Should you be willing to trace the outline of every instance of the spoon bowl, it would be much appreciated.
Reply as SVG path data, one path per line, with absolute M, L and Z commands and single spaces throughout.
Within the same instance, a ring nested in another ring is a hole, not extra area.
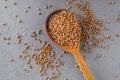
M 63 49 L 67 51 L 69 51 L 70 48 L 72 48 L 72 46 L 62 46 L 56 43 L 49 34 L 48 31 L 48 22 L 50 17 L 56 13 L 64 10 L 68 11 L 65 9 L 57 9 L 53 11 L 48 15 L 46 19 L 44 28 L 47 36 L 54 44 Z
M 81 70 L 81 71 L 83 74 L 86 80 L 94 80 L 94 78 L 91 73 L 84 60 L 80 53 L 80 49 L 79 51 L 80 47 L 80 45 L 79 43 L 77 47 L 71 46 L 63 46 L 55 42 L 52 38 L 48 32 L 48 22 L 51 16 L 57 13 L 58 12 L 64 11 L 62 10 L 69 11 L 65 9 L 58 9 L 53 11 L 47 16 L 45 23 L 44 29 L 45 29 L 46 34 L 51 41 L 56 45 L 66 51 L 68 51 L 73 54 L 73 55 Z

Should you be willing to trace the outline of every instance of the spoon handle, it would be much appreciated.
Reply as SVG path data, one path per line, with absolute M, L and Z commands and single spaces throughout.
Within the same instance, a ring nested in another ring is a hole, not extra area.
M 81 70 L 81 71 L 83 74 L 86 80 L 94 80 L 94 78 L 91 73 L 84 60 L 82 56 L 81 55 L 79 50 L 75 50 L 73 53 L 74 56 Z

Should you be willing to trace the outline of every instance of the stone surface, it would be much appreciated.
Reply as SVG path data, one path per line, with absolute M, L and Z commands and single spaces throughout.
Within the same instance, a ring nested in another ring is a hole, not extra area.
M 44 24 L 45 19 L 49 12 L 55 9 L 60 8 L 65 8 L 65 0 L 5 0 L 0 0 L 0 80 L 43 80 L 43 77 L 40 77 L 39 72 L 38 66 L 34 65 L 33 69 L 28 73 L 23 72 L 24 62 L 16 57 L 20 52 L 21 54 L 21 49 L 24 47 L 20 44 L 16 44 L 16 38 L 15 38 L 17 33 L 26 33 L 26 38 L 22 38 L 22 40 L 27 42 L 31 45 L 37 46 L 41 46 L 37 43 L 33 43 L 32 44 L 33 40 L 28 38 L 30 34 L 32 31 L 36 31 L 40 28 L 42 31 L 42 35 L 39 37 L 43 40 L 45 40 L 50 44 L 51 44 L 56 53 L 57 54 L 61 54 L 62 50 L 49 41 L 45 34 L 43 26 Z M 115 38 L 115 40 L 111 42 L 112 41 L 106 41 L 110 44 L 110 48 L 109 50 L 103 49 L 94 49 L 92 53 L 90 54 L 84 54 L 85 58 L 85 60 L 91 71 L 96 80 L 120 80 L 120 38 Z M 98 19 L 103 17 L 104 21 L 109 21 L 112 23 L 110 24 L 106 24 L 106 26 L 111 30 L 108 32 L 104 33 L 109 34 L 113 35 L 116 33 L 120 33 L 120 24 L 115 22 L 114 20 L 120 12 L 120 1 L 118 0 L 113 0 L 117 3 L 114 5 L 106 5 L 106 0 L 89 0 L 90 4 L 90 7 L 93 11 Z M 70 80 L 84 80 L 84 79 L 81 73 L 80 75 L 79 69 L 75 68 L 76 63 L 72 55 L 68 54 L 62 58 L 63 61 L 65 65 L 59 68 L 61 71 L 61 77 L 60 75 L 58 79 L 55 80 L 63 80 L 64 77 L 66 77 Z M 9 37 L 11 38 L 10 43 L 11 44 L 7 45 L 6 41 L 3 40 L 4 37 Z M 50 4 L 54 7 L 47 9 L 49 10 L 44 9 L 44 6 Z M 96 58 L 97 53 L 98 54 L 102 54 L 105 56 L 102 58 Z M 118 77 L 118 78 L 113 79 L 112 75 L 117 73 Z M 42 15 L 38 15 L 38 8 L 41 8 L 41 11 Z M 12 57 L 14 60 L 13 62 L 9 62 Z M 18 23 L 18 20 L 22 20 L 22 23 Z M 15 2 L 17 3 L 14 7 L 13 3 Z M 15 18 L 15 14 L 19 15 L 17 16 L 19 17 Z M 104 14 L 108 15 L 104 18 L 103 16 Z M 4 27 L 2 23 L 7 23 Z M 27 9 L 27 6 L 30 6 L 30 9 Z M 28 13 L 25 13 L 25 10 L 28 10 Z M 7 6 L 7 8 L 3 7 Z

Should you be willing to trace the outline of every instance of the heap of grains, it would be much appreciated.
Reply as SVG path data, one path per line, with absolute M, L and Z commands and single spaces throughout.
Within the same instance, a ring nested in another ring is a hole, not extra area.
M 81 29 L 82 29 L 81 36 L 82 39 L 81 40 L 83 43 L 83 50 L 81 51 L 86 52 L 91 52 L 93 48 L 100 47 L 104 48 L 108 48 L 108 46 L 109 45 L 105 44 L 105 40 L 108 39 L 112 40 L 112 37 L 111 36 L 107 36 L 106 38 L 106 34 L 104 37 L 103 34 L 104 36 L 103 31 L 103 30 L 108 31 L 108 30 L 104 25 L 102 20 L 97 20 L 94 15 L 91 9 L 89 9 L 89 3 L 87 2 L 86 1 L 84 5 L 83 6 L 83 10 L 82 8 L 83 13 L 83 17 L 81 21 L 80 19 Z
M 43 44 L 41 49 L 40 50 L 39 54 L 35 55 L 37 54 L 32 55 L 32 59 L 33 58 L 35 63 L 39 65 L 40 69 L 40 75 L 44 75 L 48 73 L 45 72 L 49 69 L 51 69 L 53 71 L 52 74 L 45 79 L 46 80 L 51 79 L 49 80 L 57 78 L 60 74 L 60 72 L 57 68 L 61 66 L 62 64 L 63 66 L 63 62 L 59 59 L 61 58 L 57 58 L 56 59 L 55 54 L 53 50 L 50 45 L 49 46 L 46 42 L 45 44 Z
M 32 31 L 30 35 L 30 37 L 36 41 L 36 39 L 41 46 L 37 47 L 35 44 L 36 47 L 33 48 L 28 42 L 22 41 L 21 40 L 22 37 L 26 37 L 27 36 L 23 36 L 19 34 L 16 35 L 17 43 L 19 44 L 23 43 L 24 48 L 23 49 L 21 52 L 22 52 L 22 54 L 18 54 L 18 56 L 17 57 L 21 59 L 24 59 L 25 61 L 25 65 L 23 66 L 25 66 L 23 70 L 28 73 L 32 68 L 34 68 L 32 61 L 37 65 L 39 66 L 39 70 L 41 78 L 43 76 L 47 76 L 43 79 L 46 80 L 54 80 L 60 76 L 60 72 L 58 68 L 63 65 L 65 64 L 61 61 L 62 54 L 60 55 L 57 56 L 59 57 L 56 56 L 54 50 L 52 48 L 46 41 L 41 41 L 40 38 L 38 38 L 41 33 L 41 30 L 39 29 L 38 28 L 37 32 Z M 50 74 L 48 74 L 47 71 L 50 70 L 53 72 Z M 12 58 L 10 61 L 12 62 Z M 19 40 L 20 38 L 20 42 Z M 42 44 L 40 43 L 42 42 Z M 31 53 L 28 53 L 29 52 Z
M 80 41 L 80 27 L 79 22 L 76 16 L 76 15 L 69 11 L 63 10 L 61 11 L 56 13 L 51 16 L 48 22 L 48 32 L 53 40 L 60 45 L 65 46 L 74 46 L 79 45 Z
M 92 50 L 92 48 L 97 47 L 98 47 L 98 43 L 102 41 L 96 37 L 98 36 L 96 35 L 100 35 L 101 33 L 100 27 L 98 27 L 100 23 L 102 27 L 103 25 L 101 21 L 101 23 L 97 22 L 95 17 L 94 16 L 94 15 L 90 9 L 89 10 L 88 3 L 86 2 L 82 10 L 83 12 L 83 17 L 81 21 L 80 19 L 81 31 L 81 41 L 83 44 L 83 50 L 81 51 L 86 52 L 91 52 Z

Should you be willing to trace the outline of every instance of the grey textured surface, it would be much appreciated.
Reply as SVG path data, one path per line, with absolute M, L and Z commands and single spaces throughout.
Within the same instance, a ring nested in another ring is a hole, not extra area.
M 41 46 L 39 44 L 35 43 L 34 44 L 32 39 L 27 38 L 32 31 L 37 31 L 38 28 L 42 29 L 42 35 L 39 37 L 43 40 L 45 40 L 50 44 L 51 44 L 53 48 L 56 52 L 56 54 L 59 54 L 63 51 L 57 47 L 48 40 L 43 29 L 43 25 L 46 17 L 50 11 L 55 9 L 58 8 L 65 8 L 65 0 L 10 0 L 4 1 L 6 0 L 0 0 L 0 80 L 43 80 L 43 78 L 39 76 L 39 71 L 38 66 L 34 65 L 34 67 L 29 73 L 25 73 L 23 70 L 24 62 L 16 58 L 16 57 L 20 52 L 23 47 L 21 44 L 17 45 L 15 37 L 17 33 L 25 33 L 27 34 L 26 38 L 21 39 L 27 41 L 30 45 L 39 46 Z M 90 54 L 84 54 L 85 58 L 85 60 L 91 71 L 96 80 L 120 80 L 120 38 L 119 38 L 114 37 L 114 41 L 106 41 L 110 44 L 110 48 L 109 50 L 103 49 L 94 49 L 92 53 Z M 120 33 L 120 24 L 115 22 L 114 19 L 120 12 L 120 0 L 113 0 L 117 3 L 114 5 L 106 5 L 106 0 L 89 0 L 90 4 L 90 7 L 93 11 L 98 19 L 103 18 L 105 22 L 106 21 L 110 21 L 112 23 L 110 24 L 106 24 L 106 26 L 111 30 L 108 32 L 105 33 L 113 35 L 116 33 Z M 59 68 L 61 70 L 61 74 L 57 80 L 63 80 L 64 77 L 66 77 L 70 80 L 84 80 L 84 79 L 81 73 L 80 75 L 79 69 L 75 68 L 74 66 L 76 63 L 72 55 L 70 53 L 62 58 L 62 59 L 65 65 Z M 10 44 L 11 45 L 7 45 L 3 38 L 9 36 L 11 37 Z M 46 4 L 51 4 L 54 6 L 53 7 L 47 10 L 44 9 L 44 5 L 48 5 Z M 29 13 L 25 13 L 24 11 L 29 4 L 31 7 L 28 12 Z M 36 9 L 41 8 L 42 15 L 41 16 L 37 15 L 38 10 Z M 98 54 L 102 54 L 105 56 L 102 58 L 96 58 L 97 53 Z M 119 78 L 114 78 L 113 79 L 112 74 L 117 74 Z M 12 63 L 8 60 L 12 57 L 15 61 Z M 19 18 L 20 19 L 24 20 L 23 21 L 20 25 L 18 22 Z M 1 25 L 4 21 L 8 24 L 5 26 Z M 17 2 L 17 6 L 13 6 L 13 2 Z M 16 13 L 18 16 L 18 18 L 13 17 Z M 103 14 L 107 14 L 107 16 L 103 17 Z M 6 10 L 3 6 L 7 6 Z

